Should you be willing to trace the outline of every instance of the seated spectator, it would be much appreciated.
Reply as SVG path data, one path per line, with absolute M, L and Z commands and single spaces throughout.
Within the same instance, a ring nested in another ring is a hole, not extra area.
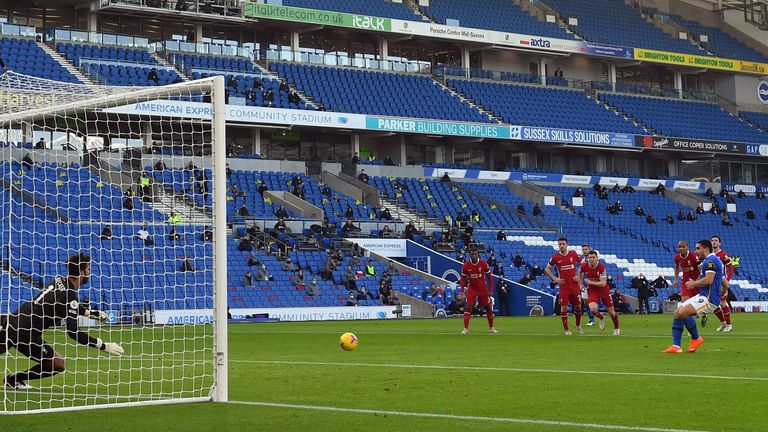
M 607 200 L 609 197 L 607 190 L 605 187 L 601 187 L 596 194 L 599 199 L 603 200 Z
M 353 291 L 357 291 L 357 286 L 356 281 L 357 279 L 352 267 L 348 266 L 345 272 L 342 277 L 342 281 L 347 290 Z
M 243 278 L 242 285 L 242 286 L 246 288 L 249 287 L 254 287 L 254 283 L 252 275 L 250 271 L 246 271 L 246 272 Z
M 357 296 L 357 300 L 376 300 L 376 296 L 373 292 L 369 292 L 365 286 L 364 285 L 359 288 Z
M 531 274 L 527 273 L 518 281 L 519 284 L 528 286 L 528 285 L 532 280 Z
M 386 271 L 391 275 L 398 275 L 400 274 L 400 270 L 396 267 L 393 260 L 389 260 L 387 266 L 385 270 Z
M 259 270 L 256 275 L 256 280 L 259 281 L 274 281 L 274 278 L 269 272 L 265 265 L 262 264 L 261 268 Z
M 128 210 L 130 210 L 129 211 L 134 209 L 134 202 L 132 197 L 129 196 L 125 198 L 123 202 L 123 209 Z
M 660 183 L 659 183 L 655 189 L 650 193 L 656 195 L 660 195 L 664 196 L 666 188 L 665 188 L 664 184 Z
M 545 275 L 544 271 L 538 264 L 534 264 L 530 272 L 533 279 Z
M 242 252 L 249 252 L 253 250 L 253 245 L 250 236 L 246 235 L 246 236 L 241 237 L 238 244 L 238 250 Z
M 451 180 L 447 172 L 444 172 L 444 174 L 441 179 L 441 183 L 446 183 L 451 182 Z
M 45 149 L 46 147 L 45 139 L 41 137 L 37 143 L 36 143 L 34 148 L 37 149 Z
M 533 216 L 537 216 L 536 217 L 544 215 L 543 214 L 543 212 L 538 204 L 535 204 L 532 211 Z
M 256 255 L 256 252 L 251 252 L 247 260 L 247 265 L 250 267 L 257 266 L 255 267 L 260 267 L 262 263 L 258 259 Z
M 159 159 L 155 164 L 154 166 L 154 170 L 157 171 L 163 171 L 167 169 L 166 165 L 162 159 Z
M 493 269 L 496 265 L 498 262 L 493 251 L 491 251 L 491 253 L 487 260 L 486 260 L 490 268 Z
M 669 224 L 671 225 L 675 223 L 675 221 L 671 214 L 670 216 L 669 213 L 664 220 Z
M 348 219 L 345 223 L 342 228 L 342 233 L 343 231 L 344 235 L 348 236 L 354 233 L 360 232 L 361 230 L 359 227 L 355 226 L 352 220 L 353 219 Z
M 286 224 L 284 219 L 280 218 L 274 227 L 274 230 L 278 232 L 287 232 L 288 228 Z
M 268 187 L 263 183 L 261 183 L 257 189 L 258 193 L 263 197 L 264 197 L 264 192 L 268 190 Z
M 26 153 L 22 160 L 22 164 L 23 168 L 27 170 L 31 170 L 34 164 L 33 160 L 30 154 Z
M 289 215 L 284 205 L 280 205 L 280 207 L 275 211 L 274 215 L 279 219 L 288 219 Z
M 518 269 L 521 267 L 526 265 L 526 263 L 522 256 L 521 252 L 517 252 L 517 253 L 513 259 L 513 265 Z
M 100 235 L 100 239 L 103 240 L 112 240 L 113 236 L 112 230 L 110 225 L 106 225 L 102 231 Z
M 729 215 L 727 213 L 723 213 L 722 218 L 722 225 L 725 226 L 732 226 Z
M 758 190 L 756 193 L 756 199 L 763 200 L 767 199 L 766 198 L 765 192 L 761 191 L 763 190 Z
M 357 300 L 357 292 L 351 289 L 348 293 L 347 301 L 346 306 L 356 306 L 358 305 Z
M 682 300 L 682 298 L 680 292 L 674 292 L 670 294 L 667 299 L 669 301 L 677 302 L 681 302 Z
M 635 208 L 634 213 L 635 215 L 640 216 L 644 216 L 646 215 L 644 209 L 639 205 Z
M 433 299 L 434 298 L 439 294 L 440 294 L 440 290 L 439 290 L 434 282 L 433 282 L 426 291 L 423 297 L 426 298 L 426 295 L 431 295 Z
M 585 194 L 582 188 L 583 187 L 577 187 L 577 188 L 573 194 L 573 197 L 585 197 Z
M 196 271 L 189 258 L 185 258 L 182 264 L 180 271 L 183 272 L 192 272 Z
M 369 259 L 365 265 L 364 274 L 367 277 L 375 277 L 376 273 L 376 271 L 373 262 Z
M 317 282 L 316 278 L 313 277 L 308 285 L 305 286 L 305 294 L 312 297 L 319 295 L 320 292 L 318 283 Z
M 710 187 L 706 190 L 705 195 L 706 197 L 710 199 L 713 199 L 714 197 L 714 193 L 711 187 Z
M 520 203 L 517 207 L 517 212 L 523 215 L 527 214 L 526 213 L 526 209 L 524 203 Z
M 696 208 L 695 212 L 700 215 L 705 213 L 702 203 L 699 203 Z M 710 189 L 711 191 L 711 188 Z
M 625 193 L 634 193 L 635 191 L 635 190 L 632 186 L 628 185 L 626 185 L 622 188 L 622 192 Z
M 364 183 L 368 184 L 369 182 L 369 178 L 364 169 L 363 169 L 359 175 L 358 174 L 358 179 Z
M 496 262 L 496 264 L 492 269 L 493 274 L 501 278 L 504 278 L 505 276 L 504 270 L 501 262 Z
M 380 233 L 382 238 L 387 238 L 394 237 L 394 232 L 390 229 L 388 225 L 385 225 L 382 229 Z
M 290 257 L 286 257 L 285 261 L 281 264 L 281 267 L 282 271 L 289 272 L 291 273 L 296 271 L 296 268 L 292 261 Z
M 634 313 L 633 312 L 630 304 L 626 302 L 626 297 L 617 289 L 615 289 L 612 294 L 612 298 L 617 312 L 624 312 L 630 314 Z
M 618 183 L 614 185 L 614 186 L 611 190 L 611 192 L 616 193 L 621 192 L 621 188 Z
M 407 185 L 399 180 L 394 181 L 396 182 L 393 185 L 393 189 L 403 191 L 408 191 L 409 189 Z
M 205 226 L 204 230 L 203 230 L 201 238 L 203 242 L 212 241 L 213 239 L 213 234 L 212 230 L 210 226 Z
M 384 208 L 381 213 L 380 218 L 381 219 L 385 220 L 390 221 L 392 220 L 392 216 L 390 211 L 388 208 Z
M 651 213 L 649 213 L 646 218 L 646 223 L 649 224 L 656 224 L 656 223 L 655 219 Z
M 417 230 L 412 221 L 410 221 L 406 226 L 403 233 L 405 239 L 413 240 L 414 235 L 417 234 Z
M 739 190 L 737 196 L 739 199 L 743 199 L 746 198 L 746 195 L 744 191 L 743 190 Z
M 175 225 L 174 224 L 168 234 L 168 237 L 170 241 L 178 241 L 181 237 L 179 233 L 178 233 Z
M 305 287 L 306 283 L 306 279 L 305 277 L 302 269 L 299 269 L 296 273 L 294 277 L 294 283 L 297 288 Z
M 354 211 L 351 206 L 348 205 L 345 211 L 344 215 L 347 219 L 351 220 L 354 220 L 355 216 Z
M 755 213 L 754 212 L 750 207 L 745 214 L 746 218 L 750 220 L 754 220 L 756 217 Z
M 395 166 L 394 162 L 393 161 L 389 155 L 386 155 L 383 161 L 383 164 L 386 166 Z
M 149 234 L 146 222 L 145 224 L 143 224 L 141 229 L 137 232 L 136 237 L 141 240 L 144 241 L 145 246 L 149 246 L 155 244 L 153 237 Z
M 350 265 L 354 266 L 358 266 L 362 265 L 361 259 L 360 256 L 353 252 L 351 256 L 350 257 Z
M 171 212 L 169 217 L 167 221 L 167 223 L 177 225 L 182 223 L 182 219 L 180 215 L 176 214 L 175 212 Z
M 686 219 L 686 215 L 684 210 L 682 209 L 681 208 L 678 212 L 677 217 L 678 221 L 685 221 Z
M 451 301 L 448 306 L 448 311 L 447 311 L 449 315 L 462 315 L 466 306 L 466 304 L 461 294 L 462 293 L 457 293 Z
M 735 200 L 731 194 L 727 194 L 726 198 L 726 202 L 729 204 L 735 204 Z
M 245 217 L 249 217 L 250 215 L 250 213 L 247 207 L 246 203 L 243 203 L 236 213 L 237 216 Z
M 506 240 L 506 233 L 502 230 L 500 230 L 496 235 L 496 240 L 502 241 Z
M 616 200 L 614 204 L 614 207 L 617 212 L 621 212 L 625 210 L 624 209 L 622 205 L 620 200 Z
M 686 220 L 689 221 L 695 221 L 697 220 L 697 216 L 692 212 L 694 211 L 689 210 L 687 215 L 686 216 Z
M 388 305 L 392 304 L 392 292 L 391 285 L 381 280 L 379 288 L 379 299 L 383 304 Z
M 326 259 L 323 269 L 320 273 L 321 278 L 324 280 L 333 280 L 333 272 L 336 271 L 337 267 L 335 260 L 330 255 Z

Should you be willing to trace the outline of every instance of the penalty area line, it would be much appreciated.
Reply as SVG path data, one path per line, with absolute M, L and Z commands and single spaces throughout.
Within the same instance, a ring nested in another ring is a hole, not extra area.
M 500 423 L 529 424 L 547 426 L 559 426 L 584 428 L 652 432 L 707 432 L 697 430 L 615 425 L 572 422 L 551 420 L 498 417 L 475 416 L 437 413 L 414 412 L 352 408 L 279 403 L 250 401 L 228 401 L 232 404 L 302 410 L 336 412 L 362 414 L 395 416 L 470 421 L 483 421 Z
M 239 360 L 229 359 L 230 363 L 267 364 L 304 366 L 322 366 L 343 367 L 350 366 L 384 368 L 413 369 L 457 370 L 476 371 L 503 372 L 536 373 L 565 374 L 630 376 L 641 377 L 652 377 L 677 378 L 731 380 L 766 382 L 768 377 L 721 376 L 715 375 L 687 374 L 677 374 L 646 372 L 600 371 L 567 370 L 553 369 L 527 368 L 491 367 L 436 365 L 385 364 L 328 362 L 261 360 Z

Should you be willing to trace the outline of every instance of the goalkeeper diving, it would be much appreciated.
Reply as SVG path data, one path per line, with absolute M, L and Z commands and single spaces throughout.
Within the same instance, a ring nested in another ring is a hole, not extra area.
M 103 341 L 99 338 L 94 338 L 79 329 L 78 317 L 82 316 L 104 320 L 107 316 L 102 312 L 92 311 L 79 303 L 78 289 L 87 283 L 90 275 L 90 257 L 81 253 L 69 257 L 67 261 L 67 277 L 57 276 L 32 300 L 24 304 L 7 316 L 0 317 L 0 354 L 5 353 L 9 348 L 13 348 L 38 364 L 25 371 L 6 376 L 4 380 L 6 387 L 13 389 L 29 389 L 28 381 L 51 377 L 65 370 L 65 360 L 49 345 L 42 339 L 43 331 L 64 320 L 67 336 L 78 343 L 99 349 L 115 356 L 121 356 L 125 350 L 118 344 Z

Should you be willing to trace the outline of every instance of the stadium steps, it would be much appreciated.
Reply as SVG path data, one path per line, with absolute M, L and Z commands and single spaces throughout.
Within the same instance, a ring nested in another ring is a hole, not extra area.
M 627 121 L 639 127 L 644 129 L 650 133 L 654 134 L 657 132 L 644 123 L 635 118 L 628 115 L 627 113 L 609 105 L 599 98 L 598 94 L 596 91 L 593 96 L 589 96 L 597 103 L 603 106 L 610 111 L 611 111 L 622 117 Z
M 94 86 L 96 84 L 90 78 L 85 76 L 81 71 L 65 58 L 58 53 L 50 46 L 44 43 L 38 42 L 34 42 L 39 46 L 49 55 L 60 64 L 65 69 L 83 83 L 90 86 Z M 52 44 L 56 42 L 50 42 Z
M 163 57 L 154 52 L 150 52 L 150 57 L 154 59 L 161 65 L 176 71 L 179 76 L 185 82 L 192 80 L 186 75 L 185 71 L 176 68 L 171 64 Z
M 276 73 L 271 71 L 266 67 L 256 62 L 250 61 L 255 67 L 258 70 L 264 75 L 277 80 L 284 80 L 288 82 L 289 88 L 297 93 L 302 101 L 307 105 L 311 107 L 315 110 L 321 110 L 318 104 L 314 102 L 314 100 L 306 95 L 305 92 L 297 88 L 294 84 L 290 82 L 287 78 L 281 77 Z M 266 65 L 266 59 L 265 62 Z
M 519 213 L 515 207 L 499 202 L 488 196 L 473 190 L 463 185 L 459 182 L 454 181 L 450 184 L 455 187 L 464 194 L 470 195 L 475 197 L 487 204 L 492 208 L 494 207 L 506 213 L 515 218 L 526 219 L 534 226 L 538 226 L 547 230 L 557 230 L 557 227 L 550 225 L 538 218 L 528 215 Z
M 564 32 L 575 36 L 580 39 L 582 38 L 570 28 L 566 20 L 558 11 L 541 2 L 533 2 L 522 0 L 514 0 L 514 3 L 521 9 L 539 20 L 539 21 L 546 22 L 546 16 L 551 15 L 555 16 L 555 24 L 559 26 Z
M 658 19 L 648 14 L 646 10 L 641 10 L 640 13 L 643 18 L 649 23 L 653 25 L 669 35 L 674 39 L 679 39 L 679 32 L 685 32 L 687 35 L 687 41 L 697 48 L 701 48 L 708 54 L 712 55 L 712 53 L 702 47 L 692 36 L 691 32 L 684 27 L 676 23 L 671 19 L 665 22 Z M 635 7 L 635 0 L 623 0 L 629 7 Z
M 449 87 L 444 83 L 437 80 L 433 81 L 449 92 L 464 103 L 470 106 L 481 113 L 485 116 L 497 123 L 502 124 L 503 120 L 497 116 L 492 112 L 485 110 L 483 106 L 476 104 L 474 100 L 470 99 L 463 94 L 459 92 L 454 88 Z
M 430 219 L 418 214 L 417 210 L 412 209 L 402 205 L 398 205 L 397 201 L 381 197 L 380 200 L 380 207 L 385 208 L 389 208 L 392 215 L 395 219 L 399 219 L 405 223 L 411 222 L 421 231 L 428 231 L 426 232 L 439 231 L 442 229 L 441 225 L 433 219 Z
M 167 189 L 161 187 L 155 189 L 154 201 L 151 204 L 153 208 L 168 216 L 173 212 L 181 216 L 184 224 L 203 225 L 212 225 L 212 216 L 208 214 L 197 206 L 191 205 L 188 203 L 184 196 L 174 193 L 169 193 Z
M 427 16 L 423 14 L 418 4 L 418 0 L 405 0 L 405 1 L 409 10 L 413 11 L 414 15 L 421 17 L 422 21 L 430 23 L 434 23 L 434 21 Z

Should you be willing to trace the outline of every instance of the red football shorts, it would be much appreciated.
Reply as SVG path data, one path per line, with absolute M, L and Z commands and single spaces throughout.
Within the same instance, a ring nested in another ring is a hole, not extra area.
M 559 302 L 561 306 L 572 304 L 570 305 L 581 307 L 581 292 L 578 285 L 561 285 L 559 293 Z
M 613 307 L 614 305 L 613 300 L 610 294 L 610 291 L 607 287 L 602 289 L 592 289 L 588 290 L 588 303 L 598 303 L 602 301 L 605 307 Z
M 681 296 L 684 297 L 690 298 L 695 296 L 699 294 L 700 292 L 700 288 L 696 288 L 690 289 L 686 287 L 686 283 L 692 279 L 683 279 L 681 287 Z
M 465 301 L 468 308 L 474 307 L 476 300 L 480 306 L 485 307 L 490 307 L 489 298 L 489 294 L 487 290 L 484 291 L 468 288 Z

